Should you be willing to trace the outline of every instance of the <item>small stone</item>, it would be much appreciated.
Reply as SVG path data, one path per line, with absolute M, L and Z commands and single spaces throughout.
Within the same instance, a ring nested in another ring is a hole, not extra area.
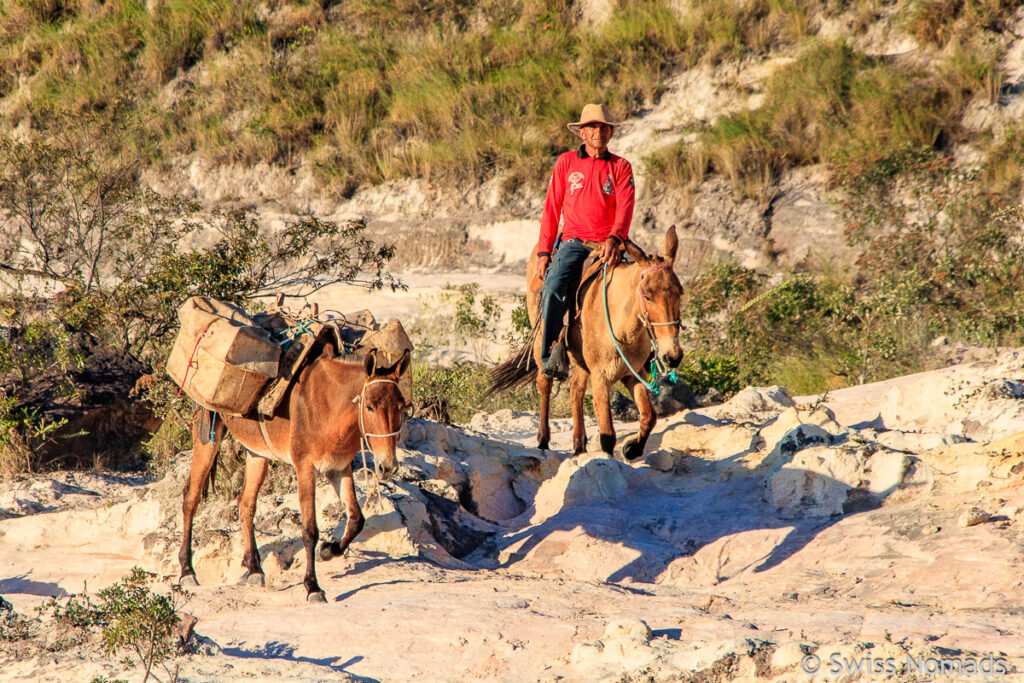
M 810 648 L 806 645 L 801 643 L 791 642 L 780 645 L 772 655 L 770 663 L 772 670 L 788 670 L 794 668 L 801 663 L 808 652 Z
M 626 619 L 609 623 L 605 632 L 605 639 L 623 639 L 634 640 L 647 643 L 653 638 L 653 634 L 647 623 L 640 619 Z
M 938 336 L 929 344 L 933 347 L 940 347 L 949 345 L 950 341 L 947 336 Z
M 198 623 L 198 619 L 193 615 L 185 613 L 179 613 L 180 620 L 174 629 L 173 634 L 179 637 L 181 644 L 184 645 L 192 638 L 196 624 Z
M 990 514 L 978 507 L 972 507 L 961 515 L 958 520 L 958 526 L 965 528 L 988 522 L 990 518 Z
M 936 525 L 932 525 L 924 528 L 923 532 L 928 535 L 937 533 L 941 531 L 941 527 Z

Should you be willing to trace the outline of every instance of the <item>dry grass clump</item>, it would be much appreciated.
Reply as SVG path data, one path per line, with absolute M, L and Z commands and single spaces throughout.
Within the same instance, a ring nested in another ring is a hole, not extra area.
M 820 163 L 845 163 L 885 157 L 906 145 L 935 148 L 964 138 L 959 119 L 972 97 L 990 92 L 996 57 L 995 51 L 954 50 L 933 72 L 892 59 L 866 56 L 845 43 L 814 43 L 804 50 L 793 63 L 779 68 L 768 80 L 762 107 L 719 119 L 700 134 L 697 144 L 682 144 L 655 157 L 655 168 L 664 182 L 690 189 L 711 170 L 728 178 L 738 196 L 757 200 L 763 207 L 770 203 L 776 178 L 784 167 Z
M 903 16 L 905 29 L 922 45 L 941 48 L 955 40 L 962 41 L 984 30 L 999 34 L 1006 29 L 1015 9 L 1021 4 L 1018 0 L 913 0 Z
M 1003 138 L 989 149 L 982 175 L 983 183 L 994 193 L 1009 196 L 1019 197 L 1024 189 L 1024 168 L 1020 162 L 1024 157 L 1024 124 L 1018 122 L 1006 130 Z
M 810 35 L 813 18 L 827 9 L 814 0 L 754 0 L 749 2 L 706 0 L 697 0 L 683 20 L 684 30 L 690 39 L 691 50 L 687 52 L 687 63 L 693 65 L 703 60 L 715 63 L 741 57 L 748 53 L 762 54 L 779 45 L 795 43 Z

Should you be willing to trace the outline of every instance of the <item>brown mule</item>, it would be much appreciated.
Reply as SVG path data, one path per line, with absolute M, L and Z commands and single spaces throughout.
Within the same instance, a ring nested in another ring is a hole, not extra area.
M 612 329 L 630 366 L 641 376 L 645 373 L 644 365 L 652 352 L 652 336 L 656 341 L 658 358 L 670 367 L 678 367 L 684 354 L 678 338 L 681 327 L 679 319 L 682 286 L 673 269 L 678 243 L 676 231 L 673 225 L 666 233 L 663 256 L 649 256 L 629 241 L 625 248 L 633 263 L 619 265 L 608 273 L 607 300 Z M 621 380 L 633 396 L 640 412 L 640 431 L 623 444 L 623 455 L 630 460 L 640 457 L 657 417 L 646 386 L 634 377 L 615 347 L 605 314 L 603 277 L 599 274 L 582 287 L 578 320 L 568 333 L 568 351 L 575 367 L 570 380 L 570 396 L 574 422 L 573 443 L 576 454 L 586 451 L 583 399 L 589 377 L 599 426 L 601 450 L 611 454 L 616 444 L 610 405 L 610 391 L 615 382 Z M 549 409 L 552 379 L 537 371 L 541 355 L 541 337 L 535 333 L 532 345 L 528 344 L 513 357 L 499 366 L 492 375 L 491 391 L 500 391 L 528 380 L 535 375 L 540 397 L 539 448 L 546 449 L 550 442 Z M 528 287 L 527 306 L 530 320 L 537 331 L 540 314 L 540 290 Z M 527 283 L 535 282 L 536 256 L 532 255 L 527 265 Z
M 396 444 L 406 403 L 397 383 L 411 361 L 407 351 L 394 366 L 380 367 L 372 351 L 362 363 L 336 359 L 333 345 L 327 344 L 319 357 L 303 369 L 292 386 L 279 414 L 271 418 L 215 416 L 211 439 L 200 425 L 204 412 L 201 408 L 193 422 L 193 449 L 191 473 L 183 493 L 183 536 L 179 556 L 182 585 L 197 585 L 191 547 L 193 519 L 225 433 L 230 432 L 248 451 L 243 489 L 238 502 L 245 546 L 242 564 L 248 570 L 239 583 L 266 584 L 254 535 L 254 518 L 257 496 L 267 471 L 268 458 L 291 463 L 296 469 L 303 530 L 302 539 L 306 557 L 304 584 L 309 602 L 326 602 L 315 572 L 315 547 L 319 532 L 316 519 L 315 496 L 316 470 L 325 475 L 346 507 L 347 521 L 341 540 L 321 545 L 319 554 L 322 561 L 341 555 L 363 527 L 364 520 L 355 492 L 352 464 L 364 437 L 372 451 L 376 474 L 383 481 L 388 481 L 397 469 Z

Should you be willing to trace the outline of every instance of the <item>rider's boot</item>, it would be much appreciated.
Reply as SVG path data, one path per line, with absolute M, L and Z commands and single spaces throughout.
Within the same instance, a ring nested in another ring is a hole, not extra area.
M 543 371 L 546 376 L 557 381 L 565 380 L 568 376 L 569 366 L 564 342 L 565 336 L 563 332 L 551 348 L 548 360 L 544 364 Z

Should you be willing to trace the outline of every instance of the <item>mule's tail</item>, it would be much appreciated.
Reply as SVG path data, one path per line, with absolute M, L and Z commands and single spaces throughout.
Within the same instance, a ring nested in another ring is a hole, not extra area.
M 193 414 L 194 431 L 201 445 L 209 445 L 214 437 L 214 426 L 217 414 L 196 404 Z M 218 470 L 219 453 L 221 444 L 215 444 L 209 473 L 204 481 L 201 500 L 205 501 L 214 489 Z M 191 482 L 191 476 L 185 482 L 183 494 L 187 497 Z
M 506 391 L 517 386 L 531 382 L 535 377 L 538 369 L 533 354 L 533 348 L 542 323 L 538 320 L 522 346 L 512 357 L 495 367 L 490 374 L 490 385 L 485 395 L 489 396 Z

